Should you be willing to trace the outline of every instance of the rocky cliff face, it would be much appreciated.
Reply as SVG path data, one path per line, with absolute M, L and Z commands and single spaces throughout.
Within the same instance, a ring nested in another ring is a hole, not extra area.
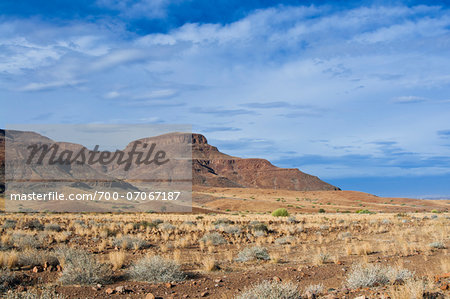
M 194 186 L 256 188 L 295 190 L 303 191 L 320 190 L 338 190 L 340 189 L 327 183 L 314 176 L 304 173 L 297 169 L 288 169 L 276 167 L 266 160 L 262 159 L 244 159 L 230 156 L 220 152 L 217 148 L 209 144 L 204 136 L 200 134 L 172 133 L 159 136 L 141 139 L 142 143 L 152 143 L 170 145 L 166 148 L 181 151 L 192 150 L 192 180 Z M 147 174 L 151 177 L 152 171 L 144 165 L 125 171 L 123 167 L 111 165 L 101 168 L 87 166 L 81 173 L 87 177 L 103 177 L 98 173 L 123 180 L 141 178 Z M 13 131 L 10 135 L 9 131 L 6 137 L 20 143 L 24 139 L 34 138 L 38 142 L 45 142 L 49 139 L 36 133 Z M 4 188 L 5 148 L 5 130 L 0 130 L 0 190 Z M 82 146 L 73 144 L 61 143 L 61 148 L 81 148 Z M 68 173 L 60 173 L 59 177 L 69 177 L 73 175 L 69 166 Z M 177 177 L 177 168 L 175 163 L 171 175 Z M 127 153 L 132 147 L 132 142 L 123 150 Z M 57 170 L 64 172 L 64 168 Z

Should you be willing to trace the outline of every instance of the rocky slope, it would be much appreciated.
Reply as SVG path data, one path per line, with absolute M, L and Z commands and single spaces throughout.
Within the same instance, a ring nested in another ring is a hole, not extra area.
M 276 167 L 266 160 L 262 159 L 244 159 L 230 156 L 220 152 L 217 148 L 209 144 L 204 136 L 200 134 L 173 133 L 139 140 L 143 142 L 169 145 L 165 148 L 181 151 L 192 150 L 192 180 L 194 186 L 257 188 L 305 191 L 320 190 L 338 190 L 340 189 L 327 183 L 314 176 L 304 173 L 297 169 L 288 169 Z M 144 165 L 133 167 L 128 171 L 124 171 L 123 166 L 112 165 L 100 168 L 86 166 L 81 172 L 85 177 L 101 177 L 106 176 L 119 178 L 126 181 L 136 178 L 141 178 L 146 175 L 151 176 L 152 170 Z M 38 142 L 46 142 L 50 139 L 35 133 L 15 131 L 7 134 L 6 138 L 10 138 L 15 142 L 22 142 L 24 138 L 28 140 L 32 138 Z M 0 168 L 1 182 L 4 182 L 5 130 L 0 130 Z M 66 173 L 64 168 L 59 168 L 57 176 L 63 178 L 73 176 L 73 171 L 69 166 Z M 185 176 L 185 174 L 177 174 L 176 162 L 170 169 L 170 177 Z M 67 143 L 60 143 L 61 148 L 80 148 L 83 146 Z M 123 150 L 127 153 L 132 147 L 132 142 Z M 38 170 L 33 176 L 38 176 Z

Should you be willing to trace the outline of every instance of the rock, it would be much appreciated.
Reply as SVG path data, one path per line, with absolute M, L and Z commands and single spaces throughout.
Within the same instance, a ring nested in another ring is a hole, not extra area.
M 115 291 L 111 288 L 108 288 L 105 290 L 106 294 L 113 294 L 114 292 Z
M 217 283 L 219 283 L 223 281 L 222 279 L 215 279 L 214 281 Z
M 275 277 L 274 275 L 273 280 L 277 282 L 281 282 L 282 281 L 281 278 L 280 278 L 276 276 Z
M 357 297 L 353 298 L 355 299 L 366 299 L 368 298 L 364 295 Z
M 100 284 L 97 284 L 96 287 L 100 289 L 100 288 L 104 287 Z
M 148 293 L 145 297 L 145 299 L 155 299 L 156 298 L 152 293 Z
M 61 265 L 57 265 L 56 268 L 57 271 L 62 271 L 62 269 Z
M 206 292 L 202 292 L 200 296 L 203 297 L 205 297 L 209 295 L 209 292 L 205 291 Z
M 35 266 L 32 270 L 33 274 L 34 273 L 42 272 L 42 268 L 38 266 Z
M 169 282 L 164 285 L 168 288 L 172 288 L 173 287 L 172 283 Z
M 117 286 L 115 289 L 116 292 L 120 294 L 126 293 L 125 292 L 125 287 L 123 286 Z
M 442 290 L 446 290 L 450 289 L 450 285 L 448 284 L 444 284 L 440 286 L 441 291 Z

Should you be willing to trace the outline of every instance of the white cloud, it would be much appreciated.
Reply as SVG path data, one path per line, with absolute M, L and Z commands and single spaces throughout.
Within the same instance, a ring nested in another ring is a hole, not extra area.
M 54 98 L 45 98 L 49 105 L 41 108 L 51 110 L 70 97 L 72 118 L 64 116 L 76 122 L 123 120 L 201 124 L 202 128 L 216 125 L 219 118 L 221 128 L 241 128 L 210 133 L 212 137 L 233 140 L 270 140 L 270 146 L 248 148 L 230 147 L 230 154 L 238 156 L 260 156 L 277 160 L 281 151 L 329 156 L 337 154 L 386 155 L 370 142 L 377 140 L 395 140 L 404 151 L 440 156 L 450 155 L 450 148 L 444 146 L 435 133 L 448 125 L 448 110 L 442 96 L 450 92 L 448 45 L 449 11 L 441 8 L 425 6 L 366 7 L 334 11 L 328 7 L 281 7 L 258 10 L 231 24 L 185 24 L 164 34 L 158 33 L 141 36 L 125 30 L 123 26 L 106 26 L 91 24 L 72 24 L 62 27 L 39 23 L 34 30 L 29 30 L 32 19 L 24 30 L 18 23 L 0 24 L 0 71 L 2 91 L 8 91 L 9 109 L 15 108 L 12 100 L 19 95 L 30 102 L 38 98 L 32 91 L 55 90 Z M 101 1 L 104 5 L 121 10 L 129 14 L 145 12 L 155 19 L 164 16 L 165 2 L 141 2 L 141 6 L 125 7 L 118 1 Z M 390 168 L 365 169 L 356 165 L 351 171 L 328 170 L 320 165 L 313 169 L 316 175 L 362 174 L 380 174 L 381 170 L 401 174 L 409 170 Z M 275 109 L 259 109 L 248 107 L 246 113 L 222 114 L 216 108 L 220 106 L 222 111 L 242 112 L 243 103 L 268 103 L 285 102 L 291 104 Z M 308 105 L 315 108 L 313 117 L 292 109 L 293 105 Z M 84 87 L 68 91 L 59 88 L 80 83 Z M 193 113 L 196 106 L 215 113 Z M 327 144 L 308 142 L 316 139 L 330 140 Z M 443 170 L 422 168 L 432 174 Z M 17 86 L 28 94 L 17 94 Z M 401 103 L 418 103 L 422 105 L 395 105 Z M 86 105 L 95 107 L 86 112 Z

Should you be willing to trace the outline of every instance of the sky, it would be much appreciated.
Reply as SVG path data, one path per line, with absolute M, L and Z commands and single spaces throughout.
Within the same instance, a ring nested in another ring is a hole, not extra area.
M 336 1 L 272 1 L 253 0 L 245 1 L 126 0 L 70 1 L 7 1 L 0 2 L 0 127 L 16 124 L 191 124 L 194 132 L 202 133 L 223 152 L 236 156 L 266 158 L 276 166 L 298 168 L 346 190 L 360 190 L 381 196 L 450 197 L 450 7 L 448 1 L 347 1 L 343 4 Z

